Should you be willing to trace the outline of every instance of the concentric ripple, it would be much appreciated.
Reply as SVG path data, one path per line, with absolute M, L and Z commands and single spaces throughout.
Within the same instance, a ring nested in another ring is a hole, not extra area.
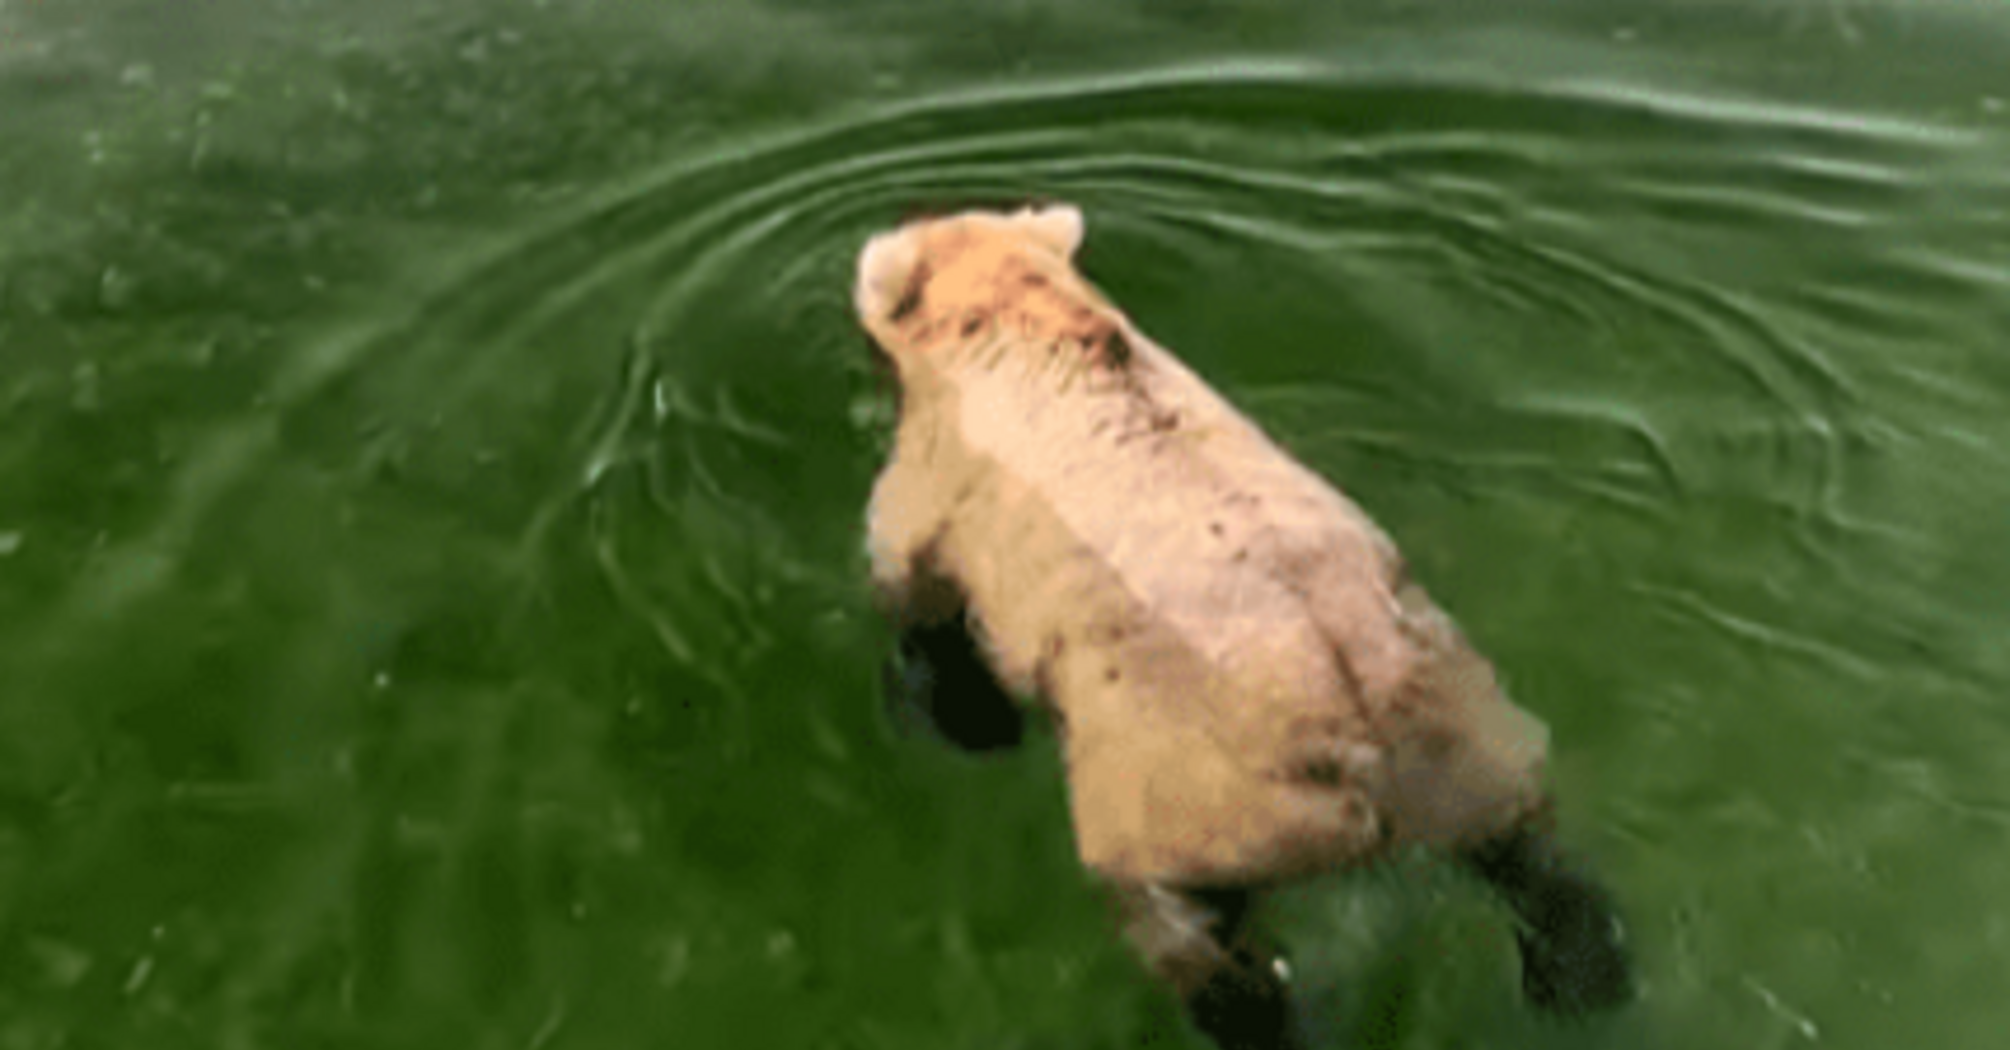
M 1183 349 L 1249 385 L 1263 376 L 1235 371 L 1251 354 L 1318 360 L 1323 383 L 1391 391 L 1413 411 L 1425 397 L 1454 397 L 1527 435 L 1532 448 L 1477 448 L 1413 415 L 1396 441 L 1354 404 L 1304 439 L 1375 447 L 1471 480 L 1530 471 L 1645 511 L 1680 498 L 1686 486 L 1736 486 L 1782 506 L 1804 531 L 1849 531 L 1839 478 L 1847 451 L 1889 441 L 1860 389 L 1893 364 L 1856 354 L 1837 329 L 1909 328 L 1919 302 L 1763 265 L 1786 242 L 1800 255 L 1875 267 L 1943 299 L 1985 292 L 1986 262 L 1924 258 L 1902 251 L 1904 229 L 1933 195 L 1932 178 L 1976 150 L 1972 133 L 1743 103 L 1647 95 L 1598 83 L 1534 91 L 1489 84 L 1349 79 L 1307 68 L 1265 65 L 1063 83 L 897 106 L 687 162 L 606 190 L 538 226 L 412 270 L 433 272 L 361 325 L 294 347 L 270 394 L 281 425 L 262 419 L 221 429 L 186 466 L 174 510 L 134 552 L 168 551 L 281 433 L 367 412 L 380 434 L 507 422 L 531 397 L 674 378 L 684 397 L 739 397 L 843 370 L 843 288 L 855 243 L 910 209 L 1053 195 L 1083 202 L 1094 226 L 1090 268 L 1118 290 L 1154 271 L 1230 281 L 1205 269 L 1222 256 L 1295 271 L 1298 287 L 1333 304 L 1277 346 L 1248 347 L 1201 316 L 1243 311 L 1229 296 L 1124 301 L 1155 331 L 1200 327 L 1210 339 Z M 547 480 L 545 502 L 599 478 L 613 452 L 607 433 L 574 434 L 570 481 Z M 1539 445 L 1579 441 L 1608 430 L 1592 461 L 1573 461 Z M 80 596 L 126 594 L 131 557 Z M 1708 250 L 1740 279 L 1719 284 L 1691 274 Z M 641 418 L 630 408 L 578 426 L 631 429 Z M 776 443 L 793 421 L 771 418 L 758 425 Z

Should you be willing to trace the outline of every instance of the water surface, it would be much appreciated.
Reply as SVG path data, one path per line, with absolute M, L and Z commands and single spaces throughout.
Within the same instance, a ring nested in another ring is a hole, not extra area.
M 380 3 L 0 1 L 0 1046 L 981 1047 L 1198 1046 L 1117 947 L 1072 856 L 1052 752 L 976 764 L 892 736 L 879 719 L 857 526 L 889 413 L 846 304 L 858 244 L 911 209 L 1046 196 L 1079 202 L 1090 218 L 1083 266 L 1131 314 L 1374 513 L 1554 737 L 1566 832 L 1606 869 L 1627 903 L 1646 988 L 1637 1007 L 1594 1025 L 1559 1030 L 1521 1009 L 1505 920 L 1470 886 L 1423 866 L 1311 888 L 1273 909 L 1330 1044 L 1373 1047 L 1996 1047 L 2010 1021 L 2000 990 L 2010 966 L 2010 554 L 2010 20 L 1984 4 L 1524 2 Z

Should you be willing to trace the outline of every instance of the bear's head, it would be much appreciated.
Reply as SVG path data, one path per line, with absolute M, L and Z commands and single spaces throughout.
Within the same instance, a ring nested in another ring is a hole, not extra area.
M 860 256 L 853 298 L 860 321 L 874 340 L 896 362 L 978 334 L 1008 320 L 1024 335 L 1088 340 L 1092 329 L 1106 337 L 1114 315 L 1073 268 L 1072 259 L 1083 238 L 1083 214 L 1074 206 L 1057 204 L 1008 212 L 973 211 L 912 222 L 870 239 Z

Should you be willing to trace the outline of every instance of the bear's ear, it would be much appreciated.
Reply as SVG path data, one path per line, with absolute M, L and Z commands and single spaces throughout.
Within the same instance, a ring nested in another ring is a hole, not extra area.
M 1064 203 L 1022 210 L 1017 217 L 1032 237 L 1053 249 L 1064 259 L 1072 258 L 1082 242 L 1084 234 L 1084 218 L 1079 208 Z
M 873 237 L 860 254 L 854 298 L 861 319 L 869 323 L 893 319 L 900 308 L 914 293 L 913 285 L 919 276 L 920 248 L 917 237 L 907 230 L 897 230 Z

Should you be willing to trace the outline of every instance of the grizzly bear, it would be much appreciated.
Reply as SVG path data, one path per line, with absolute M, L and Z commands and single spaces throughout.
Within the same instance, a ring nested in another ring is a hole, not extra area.
M 1026 705 L 1046 710 L 1064 751 L 1074 838 L 1082 863 L 1114 889 L 1130 943 L 1183 1000 L 1193 1022 L 1226 1049 L 1295 1046 L 1284 972 L 1246 929 L 1252 894 L 1286 880 L 1367 865 L 1414 844 L 1442 852 L 1493 886 L 1519 917 L 1524 992 L 1536 1005 L 1565 1014 L 1616 1005 L 1630 995 L 1629 966 L 1610 894 L 1556 846 L 1543 774 L 1547 729 L 1505 697 L 1487 663 L 1409 575 L 1397 548 L 1360 508 L 1286 452 L 1093 288 L 1072 263 L 1084 233 L 1081 212 L 1065 205 L 922 219 L 871 239 L 860 256 L 854 298 L 859 319 L 897 383 L 899 410 L 892 451 L 870 497 L 868 544 L 876 603 L 900 637 L 886 678 L 891 697 L 967 748 L 1016 744 Z

